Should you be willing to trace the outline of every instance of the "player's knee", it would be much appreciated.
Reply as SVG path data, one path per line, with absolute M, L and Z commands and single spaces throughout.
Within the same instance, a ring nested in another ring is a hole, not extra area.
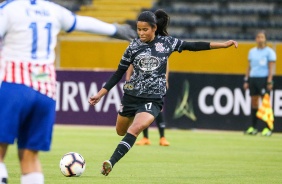
M 118 132 L 117 134 L 120 136 L 123 136 L 127 133 L 123 132 Z
M 123 136 L 127 133 L 125 132 L 123 132 L 117 131 L 117 133 L 119 136 Z
M 117 128 L 116 131 L 119 136 L 124 136 L 126 133 L 126 131 L 121 130 Z

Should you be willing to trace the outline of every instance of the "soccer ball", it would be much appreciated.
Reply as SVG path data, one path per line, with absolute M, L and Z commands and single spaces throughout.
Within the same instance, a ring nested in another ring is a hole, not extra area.
M 67 153 L 61 158 L 59 167 L 63 175 L 67 177 L 71 177 L 75 176 L 76 177 L 80 176 L 84 172 L 86 165 L 84 158 L 78 153 L 74 152 L 70 152 L 68 153 Z

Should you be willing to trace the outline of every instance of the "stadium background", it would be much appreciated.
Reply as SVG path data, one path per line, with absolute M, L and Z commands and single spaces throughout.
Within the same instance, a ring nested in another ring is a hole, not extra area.
M 181 54 L 177 53 L 172 54 L 169 61 L 170 75 L 169 83 L 170 87 L 166 97 L 165 110 L 166 117 L 169 128 L 239 130 L 245 129 L 249 121 L 250 107 L 250 99 L 248 93 L 242 90 L 243 80 L 247 65 L 247 56 L 249 49 L 255 46 L 254 35 L 256 30 L 265 29 L 268 34 L 268 45 L 276 50 L 277 58 L 275 74 L 275 88 L 272 94 L 272 101 L 275 117 L 275 131 L 282 131 L 282 44 L 281 23 L 280 18 L 282 14 L 282 1 L 276 0 L 149 0 L 55 0 L 60 4 L 80 15 L 91 16 L 109 22 L 127 23 L 135 27 L 135 19 L 142 10 L 155 10 L 162 7 L 171 17 L 169 33 L 173 36 L 190 41 L 200 40 L 205 41 L 221 41 L 232 39 L 239 41 L 239 49 L 216 50 L 201 52 L 186 52 Z M 88 97 L 100 89 L 116 68 L 128 42 L 113 39 L 106 37 L 77 32 L 69 34 L 61 33 L 58 39 L 57 54 L 56 62 L 58 83 L 57 117 L 56 124 L 78 124 L 114 126 L 122 92 L 122 82 L 111 91 L 98 106 L 90 107 L 87 102 Z

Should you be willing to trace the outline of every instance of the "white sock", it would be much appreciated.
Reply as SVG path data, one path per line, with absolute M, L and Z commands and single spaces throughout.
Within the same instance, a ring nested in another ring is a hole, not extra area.
M 35 172 L 31 173 L 24 175 L 21 176 L 21 184 L 44 184 L 44 175 L 40 172 Z
M 7 182 L 8 177 L 8 173 L 6 167 L 4 163 L 0 163 L 0 183 L 3 184 L 1 183 L 6 184 L 4 183 Z M 5 180 L 6 178 L 6 181 Z

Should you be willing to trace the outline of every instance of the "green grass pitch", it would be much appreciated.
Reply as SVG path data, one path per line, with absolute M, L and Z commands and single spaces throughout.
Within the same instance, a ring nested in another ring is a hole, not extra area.
M 282 183 L 282 134 L 274 133 L 272 137 L 252 136 L 243 135 L 242 132 L 206 131 L 176 130 L 166 130 L 166 136 L 172 145 L 168 147 L 162 147 L 158 145 L 159 138 L 157 129 L 150 128 L 149 133 L 152 145 L 148 146 L 134 146 L 122 160 L 116 164 L 112 172 L 106 177 L 100 174 L 101 163 L 110 157 L 112 153 L 121 139 L 115 132 L 113 127 L 105 128 L 101 127 L 75 126 L 60 126 L 56 125 L 54 129 L 53 143 L 51 152 L 46 152 L 40 153 L 40 157 L 44 170 L 46 184 L 88 184 L 92 183 L 123 184 L 181 184 L 185 183 L 198 184 L 264 184 L 266 183 L 271 184 Z M 86 169 L 81 177 L 65 177 L 60 173 L 59 164 L 62 155 L 71 151 L 78 152 L 86 159 Z M 8 154 L 5 160 L 9 173 L 9 184 L 20 183 L 20 172 L 15 145 L 8 148 Z

